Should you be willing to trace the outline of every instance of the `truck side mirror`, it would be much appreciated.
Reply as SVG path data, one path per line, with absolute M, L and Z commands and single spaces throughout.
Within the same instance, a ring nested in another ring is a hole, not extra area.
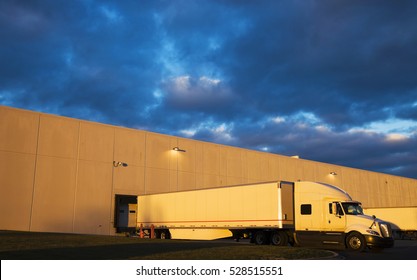
M 340 218 L 344 215 L 342 210 L 340 206 L 337 202 L 333 202 L 332 205 L 332 210 L 334 215 Z

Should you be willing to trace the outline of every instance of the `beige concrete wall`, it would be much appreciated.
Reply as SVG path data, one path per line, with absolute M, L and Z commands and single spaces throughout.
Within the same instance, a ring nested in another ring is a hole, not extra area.
M 39 114 L 30 112 L 10 109 L 6 107 L 0 107 L 0 229 L 30 230 L 30 224 L 32 205 L 32 201 L 35 173 L 35 165 L 39 124 Z
M 277 180 L 289 181 L 306 180 L 330 183 L 345 189 L 355 199 L 361 201 L 365 207 L 394 207 L 417 206 L 417 180 L 311 161 L 176 137 L 149 132 L 118 127 L 0 106 L 0 229 L 105 234 L 113 234 L 115 194 L 135 195 L 170 192 L 229 185 Z M 113 161 L 127 162 L 128 167 L 113 167 Z M 174 152 L 172 147 L 179 147 L 187 152 Z M 336 176 L 329 174 L 336 171 Z

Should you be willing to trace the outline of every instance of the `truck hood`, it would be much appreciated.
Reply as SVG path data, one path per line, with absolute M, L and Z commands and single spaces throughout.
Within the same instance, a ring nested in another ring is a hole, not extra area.
M 383 221 L 377 218 L 374 219 L 372 216 L 366 215 L 346 215 L 347 219 L 351 222 L 349 223 L 361 224 L 365 226 L 370 227 L 373 225 L 374 221 L 377 223 L 381 223 Z

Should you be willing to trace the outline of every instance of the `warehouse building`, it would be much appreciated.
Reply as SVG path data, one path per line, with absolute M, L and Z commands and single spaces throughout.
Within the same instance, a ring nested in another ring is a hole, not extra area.
M 362 201 L 364 207 L 416 207 L 417 195 L 417 180 L 296 158 L 194 140 L 46 114 L 0 106 L 0 229 L 29 231 L 79 233 L 114 235 L 120 228 L 129 226 L 127 216 L 134 213 L 135 209 L 129 209 L 129 204 L 135 204 L 137 195 L 171 192 L 276 180 L 294 181 L 305 180 L 329 183 L 343 188 L 356 200 Z

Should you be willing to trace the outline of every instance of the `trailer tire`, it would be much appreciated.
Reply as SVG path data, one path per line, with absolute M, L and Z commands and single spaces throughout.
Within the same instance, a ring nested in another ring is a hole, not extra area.
M 271 233 L 270 238 L 270 242 L 272 245 L 279 246 L 286 246 L 288 243 L 288 237 L 286 233 L 282 231 L 275 231 Z
M 357 232 L 353 232 L 349 234 L 348 235 L 346 239 L 346 245 L 349 250 L 361 252 L 362 251 L 366 248 L 366 241 L 362 234 L 361 234 Z
M 267 239 L 266 235 L 264 231 L 257 231 L 256 233 L 255 231 L 254 238 L 254 243 L 257 245 L 262 245 L 266 244 Z

